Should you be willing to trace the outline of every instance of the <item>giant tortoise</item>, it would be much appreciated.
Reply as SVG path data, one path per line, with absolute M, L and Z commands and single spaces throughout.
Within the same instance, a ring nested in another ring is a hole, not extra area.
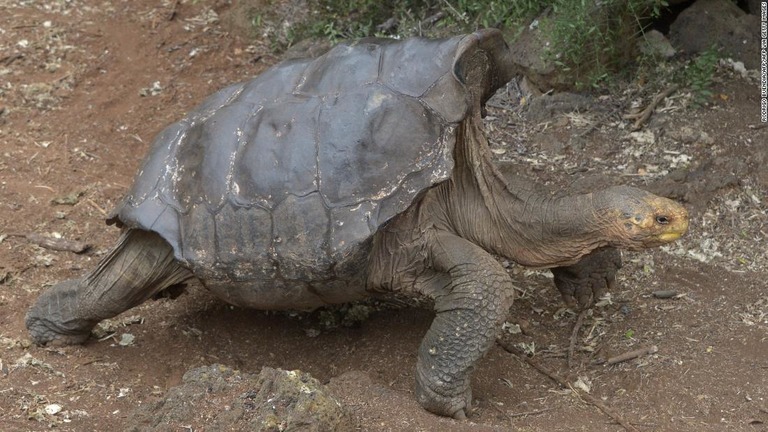
M 502 177 L 492 162 L 481 118 L 484 102 L 515 75 L 508 45 L 497 30 L 484 30 L 468 35 L 438 40 L 417 38 L 401 41 L 370 39 L 340 44 L 318 58 L 287 61 L 246 82 L 223 88 L 157 137 L 130 190 L 107 221 L 123 228 L 118 243 L 91 272 L 78 279 L 61 282 L 42 294 L 26 315 L 26 324 L 35 343 L 83 343 L 99 321 L 114 316 L 187 279 L 196 278 L 212 293 L 233 305 L 263 309 L 310 309 L 385 293 L 433 298 L 436 316 L 419 349 L 415 374 L 417 399 L 429 412 L 464 419 L 471 405 L 470 375 L 476 362 L 492 346 L 514 297 L 513 282 L 494 254 L 525 266 L 554 268 L 555 282 L 565 300 L 585 306 L 612 282 L 620 262 L 616 248 L 634 250 L 656 246 L 678 239 L 689 227 L 686 210 L 674 202 L 631 187 L 619 186 L 584 194 L 556 198 Z

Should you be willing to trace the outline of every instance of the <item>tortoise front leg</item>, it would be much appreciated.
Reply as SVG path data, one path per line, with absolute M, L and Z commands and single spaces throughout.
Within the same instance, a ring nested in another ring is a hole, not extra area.
M 568 307 L 584 309 L 590 307 L 595 303 L 608 291 L 612 290 L 615 285 L 615 277 L 617 272 L 622 266 L 621 254 L 616 248 L 609 247 L 596 250 L 582 258 L 579 262 L 570 266 L 552 268 L 555 286 L 561 294 L 564 301 Z
M 26 325 L 34 342 L 42 346 L 53 341 L 59 344 L 70 344 L 83 343 L 88 339 L 91 329 L 101 320 L 115 316 L 124 311 L 140 304 L 155 294 L 192 276 L 190 271 L 180 266 L 174 257 L 173 248 L 157 234 L 140 230 L 129 230 L 124 232 L 117 244 L 101 261 L 96 268 L 82 278 L 60 282 L 42 294 L 30 308 L 26 317 Z
M 489 254 L 474 244 L 457 236 L 441 232 L 430 243 L 430 251 L 433 268 L 440 273 L 422 290 L 435 299 L 436 317 L 421 344 L 417 363 L 416 392 L 419 401 L 428 411 L 460 419 L 465 418 L 471 406 L 471 394 L 470 377 L 476 363 L 492 346 L 512 304 L 514 292 L 511 279 L 501 265 Z

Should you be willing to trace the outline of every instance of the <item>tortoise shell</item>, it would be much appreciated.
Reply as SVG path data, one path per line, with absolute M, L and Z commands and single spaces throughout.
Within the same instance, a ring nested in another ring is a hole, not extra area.
M 367 257 L 374 232 L 410 206 L 424 190 L 451 177 L 456 125 L 480 105 L 464 61 L 478 54 L 491 63 L 497 53 L 508 49 L 499 31 L 487 30 L 475 34 L 439 40 L 416 38 L 403 41 L 368 39 L 338 45 L 319 58 L 294 60 L 278 64 L 254 79 L 219 90 L 181 120 L 159 133 L 129 192 L 110 217 L 110 223 L 157 232 L 174 248 L 176 258 L 203 280 L 240 281 L 275 279 L 298 280 L 331 280 L 349 272 Z M 484 72 L 494 88 L 502 84 L 488 66 Z

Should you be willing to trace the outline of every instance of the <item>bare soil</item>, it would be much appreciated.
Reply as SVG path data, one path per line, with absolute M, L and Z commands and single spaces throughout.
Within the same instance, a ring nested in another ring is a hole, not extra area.
M 95 264 L 116 240 L 119 230 L 103 225 L 105 216 L 123 195 L 155 134 L 219 87 L 254 76 L 278 61 L 267 42 L 230 32 L 226 17 L 232 8 L 225 1 L 165 1 L 7 0 L 0 2 L 0 422 L 2 431 L 28 431 L 55 428 L 66 431 L 125 429 L 136 409 L 159 399 L 191 368 L 218 363 L 253 374 L 265 366 L 308 372 L 327 386 L 349 409 L 360 431 L 439 430 L 618 431 L 624 429 L 583 396 L 586 391 L 640 431 L 761 431 L 768 425 L 768 169 L 768 130 L 748 127 L 758 123 L 757 84 L 721 67 L 709 106 L 691 109 L 684 91 L 669 97 L 640 133 L 629 133 L 631 122 L 618 118 L 636 101 L 646 105 L 654 94 L 631 92 L 596 99 L 586 113 L 554 112 L 536 118 L 530 109 L 490 108 L 486 127 L 504 169 L 525 175 L 548 187 L 584 189 L 617 182 L 644 186 L 685 201 L 693 216 L 689 236 L 669 247 L 641 253 L 625 253 L 619 284 L 610 298 L 584 317 L 570 368 L 565 361 L 577 315 L 564 309 L 547 273 L 509 266 L 521 295 L 510 311 L 504 342 L 533 354 L 533 359 L 571 384 L 565 389 L 518 357 L 496 345 L 479 364 L 473 380 L 476 408 L 467 422 L 441 418 L 423 411 L 412 395 L 417 347 L 433 316 L 429 310 L 415 307 L 379 307 L 358 326 L 328 326 L 328 313 L 294 314 L 244 310 L 228 306 L 194 284 L 180 298 L 151 301 L 113 320 L 107 337 L 80 346 L 57 348 L 31 347 L 24 325 L 24 313 L 42 290 L 59 280 L 75 277 Z M 48 250 L 25 240 L 30 232 L 86 242 L 92 247 L 83 254 Z M 599 360 L 652 345 L 659 351 L 610 366 Z M 191 418 L 169 430 L 206 430 L 205 424 Z M 211 404 L 200 407 L 199 419 L 228 408 Z M 674 289 L 674 298 L 658 299 L 652 292 Z M 583 138 L 576 137 L 596 121 L 600 126 Z

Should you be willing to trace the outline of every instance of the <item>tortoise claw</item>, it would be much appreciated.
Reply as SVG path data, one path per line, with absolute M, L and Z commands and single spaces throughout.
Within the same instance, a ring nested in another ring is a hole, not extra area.
M 457 420 L 463 420 L 467 419 L 467 414 L 471 412 L 471 403 L 472 395 L 470 386 L 461 386 L 448 394 L 443 393 L 447 389 L 434 386 L 434 382 L 424 375 L 417 366 L 416 393 L 417 399 L 422 406 L 427 410 L 431 412 L 442 416 L 451 417 Z
M 551 269 L 555 285 L 567 306 L 576 309 L 585 309 L 591 307 L 606 291 L 610 291 L 615 285 L 615 275 L 621 267 L 621 256 L 618 250 L 610 247 L 592 252 L 574 265 L 563 267 L 558 267 Z
M 32 341 L 36 344 L 42 346 L 48 345 L 53 346 L 59 346 L 77 344 L 82 344 L 89 338 L 91 330 L 97 322 L 92 320 L 84 319 L 77 317 L 77 292 L 81 280 L 68 280 L 59 283 L 39 296 L 36 302 L 28 311 L 25 320 Z

